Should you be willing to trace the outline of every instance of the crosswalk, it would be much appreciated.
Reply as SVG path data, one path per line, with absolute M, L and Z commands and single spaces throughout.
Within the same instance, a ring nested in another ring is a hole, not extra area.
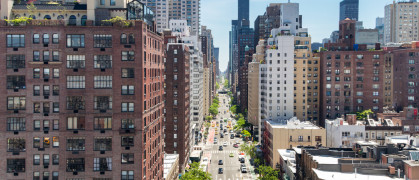
M 236 155 L 238 154 L 238 151 L 236 150 L 224 150 L 226 151 L 222 150 L 224 151 L 213 150 L 212 151 L 208 151 L 212 154 L 220 154 L 221 153 L 228 154 L 232 153 Z

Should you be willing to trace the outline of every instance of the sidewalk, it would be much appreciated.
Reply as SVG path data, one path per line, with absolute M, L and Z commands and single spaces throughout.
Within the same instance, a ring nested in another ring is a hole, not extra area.
M 250 163 L 250 158 L 252 158 L 248 155 L 246 155 L 246 161 L 247 161 L 249 165 L 249 169 L 251 176 L 252 179 L 257 179 L 257 176 L 254 170 L 254 168 Z

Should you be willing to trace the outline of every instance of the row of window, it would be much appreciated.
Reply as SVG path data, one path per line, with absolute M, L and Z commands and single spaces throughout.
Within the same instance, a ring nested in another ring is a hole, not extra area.
M 83 96 L 67 96 L 67 100 L 66 104 L 67 106 L 67 110 L 85 110 L 85 100 Z M 110 96 L 95 96 L 94 99 L 94 109 L 97 110 L 111 110 L 112 108 L 112 97 Z M 7 106 L 8 110 L 26 110 L 26 97 L 22 97 L 18 96 L 16 97 L 8 97 Z M 121 111 L 124 112 L 134 112 L 134 103 L 130 102 L 122 102 L 121 105 Z M 40 111 L 41 106 L 40 108 L 41 103 L 39 102 L 34 102 L 34 113 L 36 109 L 36 111 Z M 55 111 L 59 112 L 59 105 L 58 101 L 53 103 L 54 111 L 55 113 Z M 45 112 L 45 108 L 47 108 L 49 113 L 50 102 L 43 102 L 43 107 Z
M 21 117 L 7 117 L 7 131 L 26 131 L 26 119 Z M 59 130 L 59 120 L 48 120 L 44 120 L 41 122 L 41 120 L 33 120 L 33 127 L 35 132 L 41 130 L 41 124 L 42 122 L 42 130 L 46 131 L 50 130 L 51 126 L 50 123 L 52 123 L 52 130 Z M 93 121 L 95 130 L 112 130 L 112 117 L 94 117 Z M 83 130 L 85 127 L 85 117 L 67 117 L 67 130 Z M 135 128 L 133 119 L 121 119 L 121 129 L 133 129 Z
M 338 60 L 341 59 L 341 55 L 339 54 L 335 54 L 334 57 L 334 59 Z M 364 59 L 364 55 L 360 54 L 358 54 L 357 56 L 356 54 L 356 59 Z M 326 59 L 330 60 L 331 58 L 332 60 L 332 56 L 331 54 L 327 54 L 326 57 Z M 351 59 L 351 55 L 347 55 L 349 54 L 345 55 L 344 54 L 344 59 Z M 380 55 L 376 54 L 374 56 L 373 54 L 373 59 L 379 59 L 380 57 Z
M 6 43 L 7 47 L 16 48 L 25 47 L 25 34 L 7 34 L 6 37 Z M 85 48 L 85 34 L 67 34 L 66 39 L 67 37 L 67 44 L 66 42 L 67 47 L 72 48 Z M 112 35 L 98 34 L 97 36 L 96 33 L 93 37 L 93 44 L 95 48 L 112 48 Z M 135 44 L 135 39 L 133 34 L 125 35 L 127 34 L 121 34 L 120 39 L 120 44 Z M 50 40 L 50 34 L 42 34 L 42 44 L 49 44 Z M 39 44 L 41 42 L 40 38 L 41 34 L 33 34 L 33 38 L 32 42 L 35 44 Z M 52 44 L 58 44 L 60 39 L 59 34 L 52 34 Z
M 59 137 L 55 136 L 51 138 L 49 137 L 33 137 L 33 148 L 50 148 L 51 146 L 54 148 L 58 148 L 60 144 Z M 66 151 L 86 151 L 85 141 L 85 137 L 70 137 L 66 139 Z M 7 138 L 7 152 L 26 152 L 26 139 L 22 138 Z M 96 151 L 112 151 L 112 137 L 94 137 L 94 141 L 93 150 Z M 134 136 L 121 136 L 121 147 L 134 146 Z M 73 124 L 68 125 L 73 127 Z M 72 122 L 68 121 L 69 123 L 74 123 Z

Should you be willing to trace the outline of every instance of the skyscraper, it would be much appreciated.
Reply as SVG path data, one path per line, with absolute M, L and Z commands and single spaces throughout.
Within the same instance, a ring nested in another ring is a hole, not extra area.
M 238 0 L 238 21 L 240 22 L 245 19 L 245 20 L 249 20 L 249 0 Z
M 417 15 L 416 15 L 419 11 L 418 7 L 419 3 L 417 2 L 405 2 L 399 1 L 401 2 L 394 2 L 386 6 L 385 6 L 384 29 L 384 43 L 404 43 L 418 40 L 418 36 L 419 34 L 416 28 L 419 26 L 419 22 L 417 20 Z
M 339 21 L 343 20 L 347 18 L 349 18 L 352 20 L 358 20 L 359 10 L 359 0 L 344 0 L 340 2 L 340 16 Z

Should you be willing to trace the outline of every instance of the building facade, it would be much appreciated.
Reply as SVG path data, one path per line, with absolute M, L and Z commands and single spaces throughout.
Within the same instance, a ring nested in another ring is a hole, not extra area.
M 165 114 L 166 116 L 164 125 L 165 133 L 165 152 L 171 154 L 179 154 L 179 173 L 182 173 L 187 164 L 190 152 L 190 146 L 193 133 L 190 132 L 190 57 L 189 47 L 182 43 L 177 43 L 177 38 L 172 36 L 165 36 L 165 40 L 167 44 L 165 67 L 166 65 L 165 74 Z
M 419 25 L 417 14 L 419 11 L 418 7 L 419 3 L 415 1 L 401 1 L 399 2 L 393 1 L 393 3 L 386 6 L 384 10 L 385 15 L 384 20 L 384 43 L 402 43 L 414 41 L 418 41 L 418 36 L 419 34 L 417 28 Z

